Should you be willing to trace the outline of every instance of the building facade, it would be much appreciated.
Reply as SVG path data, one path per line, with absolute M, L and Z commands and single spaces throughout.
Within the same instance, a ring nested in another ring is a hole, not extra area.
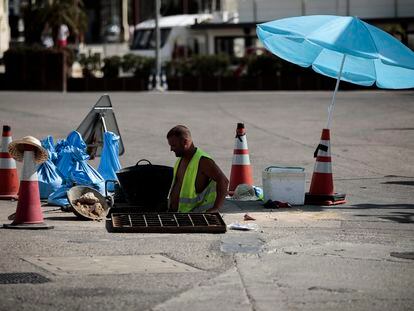
M 8 5 L 8 1 L 6 0 L 0 0 L 0 58 L 2 58 L 4 51 L 5 51 L 9 48 L 10 34 L 10 28 L 8 22 L 8 12 L 9 14 Z
M 193 29 L 205 33 L 206 52 L 210 54 L 221 53 L 227 53 L 233 55 L 241 55 L 245 53 L 247 48 L 256 46 L 257 41 L 255 33 L 256 24 L 284 17 L 319 14 L 348 15 L 354 15 L 391 33 L 400 39 L 404 43 L 412 48 L 414 47 L 414 0 L 276 0 L 161 0 L 161 16 L 207 13 L 212 14 L 213 18 L 210 22 L 194 26 Z M 154 18 L 155 0 L 83 0 L 84 8 L 88 17 L 87 31 L 84 35 L 84 43 L 89 44 L 123 43 L 127 44 L 133 40 L 133 35 L 136 25 L 143 21 Z M 0 53 L 8 47 L 9 37 L 13 41 L 18 42 L 23 41 L 22 34 L 22 5 L 29 3 L 37 3 L 46 0 L 0 0 Z
M 256 37 L 256 24 L 282 18 L 305 15 L 331 15 L 356 16 L 392 34 L 410 48 L 414 50 L 414 0 L 408 0 L 288 0 L 240 0 L 236 1 L 229 1 L 231 8 L 235 8 L 238 18 L 238 23 L 214 23 L 198 25 L 193 28 L 202 29 L 207 33 L 209 54 L 224 53 L 239 56 L 244 54 L 250 49 L 258 48 L 260 44 Z M 224 0 L 220 7 L 225 7 L 228 3 Z

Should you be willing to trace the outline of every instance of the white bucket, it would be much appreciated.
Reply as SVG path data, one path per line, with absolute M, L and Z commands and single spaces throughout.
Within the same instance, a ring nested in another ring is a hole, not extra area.
M 264 201 L 265 203 L 269 200 L 276 201 L 287 202 L 293 205 L 304 205 L 305 187 L 305 172 L 304 168 L 298 167 L 283 167 L 271 166 L 263 170 L 262 174 Z

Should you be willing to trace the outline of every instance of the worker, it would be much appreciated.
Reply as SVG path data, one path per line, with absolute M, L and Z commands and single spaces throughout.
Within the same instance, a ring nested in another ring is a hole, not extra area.
M 169 211 L 174 212 L 204 212 L 211 213 L 218 212 L 223 204 L 227 191 L 229 182 L 225 175 L 208 154 L 199 148 L 195 148 L 189 129 L 185 126 L 181 125 L 177 125 L 170 130 L 167 135 L 168 144 L 170 145 L 170 150 L 173 151 L 178 159 L 174 167 L 174 172 L 172 185 L 169 198 Z

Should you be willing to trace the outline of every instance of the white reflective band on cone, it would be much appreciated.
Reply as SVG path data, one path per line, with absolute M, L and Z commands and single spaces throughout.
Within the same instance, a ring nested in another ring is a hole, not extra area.
M 12 142 L 12 138 L 9 136 L 7 137 L 3 137 L 2 139 L 1 152 L 6 152 L 7 154 L 8 150 L 8 145 Z
M 234 155 L 233 156 L 233 160 L 232 164 L 235 165 L 250 165 L 250 161 L 249 156 L 248 154 L 243 155 L 238 154 Z
M 245 135 L 241 136 L 240 135 L 241 141 L 237 136 L 235 139 L 235 145 L 234 149 L 248 149 L 248 147 L 246 137 Z
M 314 172 L 317 173 L 332 173 L 332 169 L 331 162 L 318 162 L 318 160 L 315 164 L 314 168 Z
M 25 151 L 24 153 L 24 157 L 23 161 L 24 161 L 22 173 L 21 180 L 28 181 L 38 181 L 38 178 L 36 169 L 36 165 L 34 161 L 34 151 Z
M 16 167 L 16 163 L 14 159 L 12 158 L 0 158 L 0 169 L 15 169 Z
M 321 139 L 320 144 L 328 147 L 328 151 L 326 152 L 320 149 L 318 151 L 317 156 L 331 156 L 330 147 L 330 141 L 328 140 L 322 140 Z

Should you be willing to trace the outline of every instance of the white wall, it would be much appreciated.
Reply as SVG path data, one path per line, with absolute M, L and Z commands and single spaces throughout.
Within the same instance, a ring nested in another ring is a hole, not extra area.
M 308 1 L 303 1 L 304 7 L 304 11 L 305 15 L 316 15 L 321 14 L 322 11 L 324 13 L 322 14 L 331 15 L 338 15 L 339 9 L 339 3 L 340 1 L 333 0 L 329 1 L 323 0 L 306 0 Z M 346 8 L 346 3 L 345 6 Z M 343 15 L 345 14 L 340 14 Z
M 291 0 L 287 1 L 273 0 L 239 0 L 239 22 L 254 22 L 254 3 L 256 3 L 257 11 L 257 18 L 256 22 L 266 21 L 284 17 L 301 15 L 301 0 Z
M 414 0 L 398 0 L 398 12 L 397 10 L 398 17 L 413 17 L 414 15 Z
M 355 16 L 362 18 L 368 18 L 389 17 L 395 17 L 395 5 L 393 0 L 350 0 L 350 15 Z
M 257 17 L 256 22 L 262 22 L 292 16 L 325 14 L 342 15 L 350 15 L 357 16 L 361 18 L 374 18 L 399 17 L 414 17 L 414 0 L 238 0 L 239 18 L 240 22 L 255 22 L 254 17 L 254 3 L 256 3 L 257 11 Z M 394 5 L 397 3 L 397 11 Z

